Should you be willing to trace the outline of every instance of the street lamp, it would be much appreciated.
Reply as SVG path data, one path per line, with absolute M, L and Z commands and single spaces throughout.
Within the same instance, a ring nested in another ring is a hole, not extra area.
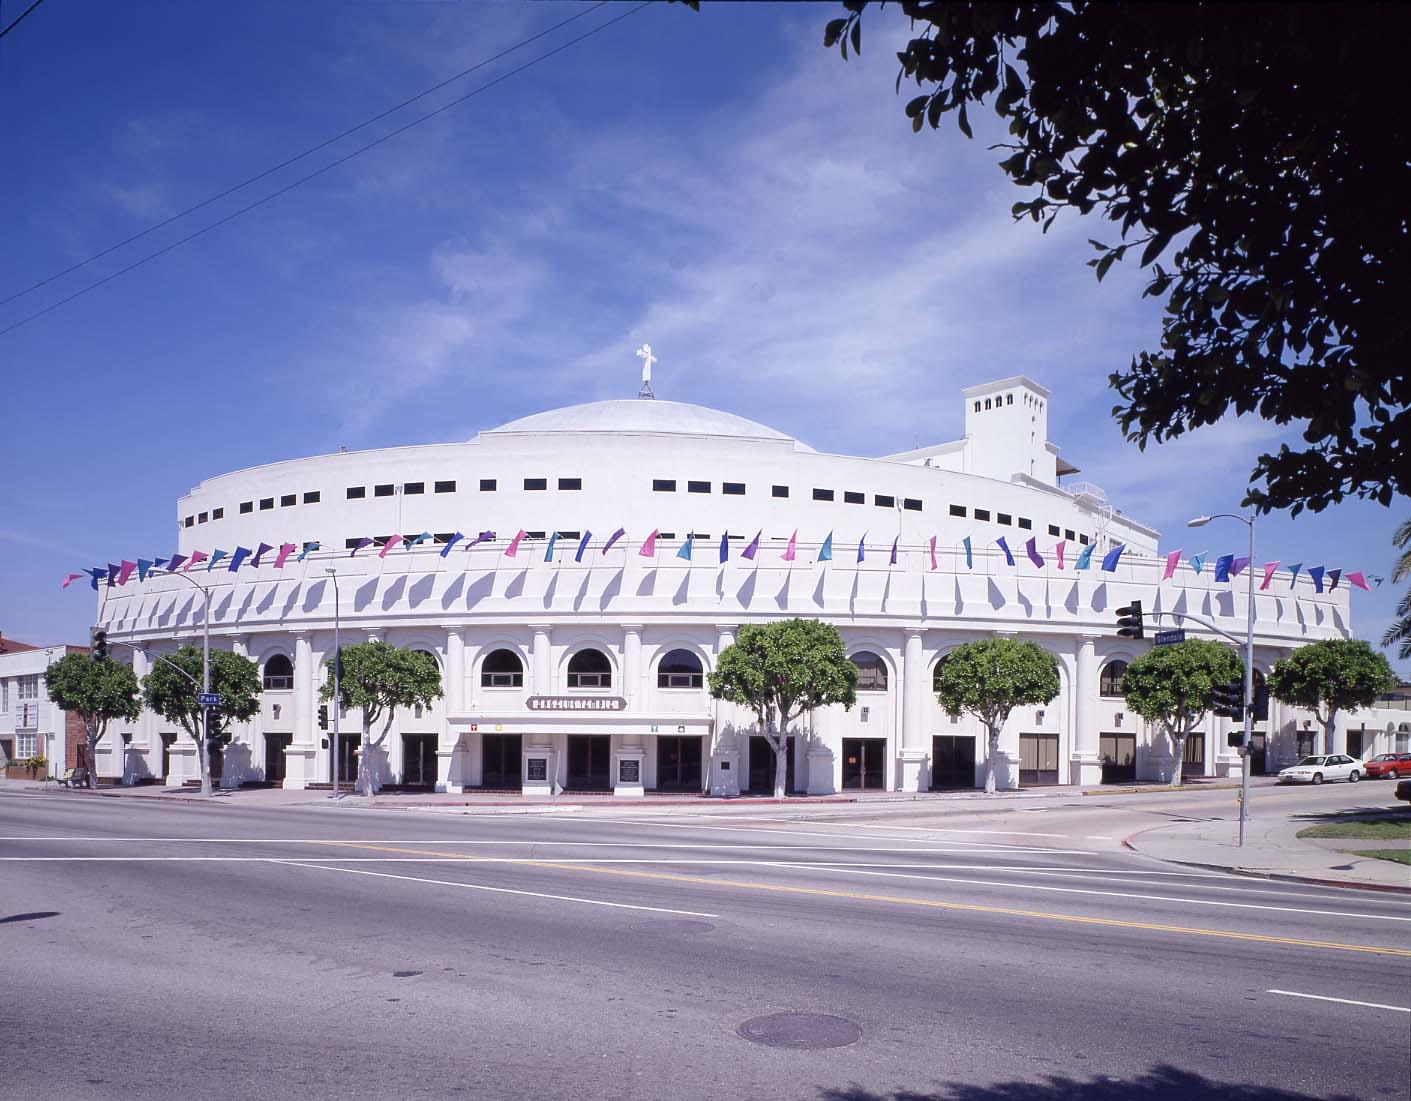
M 332 701 L 332 736 L 333 742 L 332 765 L 332 798 L 337 800 L 339 793 L 339 759 L 340 749 L 339 720 L 341 708 L 340 676 L 341 670 L 341 651 L 339 637 L 340 622 L 339 617 L 341 601 L 336 570 L 332 568 L 325 568 L 325 573 L 331 578 L 335 593 L 334 659 L 333 665 L 334 685 Z
M 1222 518 L 1234 519 L 1246 524 L 1249 530 L 1249 561 L 1247 567 L 1247 620 L 1242 717 L 1243 721 L 1243 744 L 1238 846 L 1244 847 L 1249 800 L 1251 723 L 1253 715 L 1253 656 L 1254 634 L 1253 630 L 1255 601 L 1254 592 L 1254 515 L 1245 516 L 1223 513 L 1200 516 L 1189 521 L 1187 526 L 1191 528 L 1203 527 L 1213 519 Z

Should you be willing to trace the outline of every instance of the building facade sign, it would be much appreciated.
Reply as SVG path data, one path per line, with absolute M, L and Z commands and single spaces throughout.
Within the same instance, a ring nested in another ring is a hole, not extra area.
M 595 711 L 618 712 L 625 710 L 626 702 L 625 697 L 583 696 L 537 696 L 529 696 L 525 703 L 530 711 Z

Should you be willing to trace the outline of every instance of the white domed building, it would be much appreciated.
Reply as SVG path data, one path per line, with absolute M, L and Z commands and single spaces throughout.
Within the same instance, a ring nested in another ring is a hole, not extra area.
M 431 652 L 442 669 L 444 696 L 433 708 L 400 713 L 374 764 L 383 783 L 440 790 L 679 792 L 771 791 L 773 762 L 748 713 L 710 699 L 706 675 L 742 624 L 800 615 L 836 624 L 861 672 L 856 707 L 823 709 L 797 726 L 789 760 L 791 790 L 819 793 L 855 790 L 921 791 L 983 785 L 986 743 L 973 720 L 948 718 L 931 692 L 936 664 L 958 643 L 1003 634 L 1033 640 L 1058 656 L 1063 690 L 1049 706 L 1016 710 L 1002 735 L 1001 787 L 1166 778 L 1172 769 L 1170 745 L 1126 709 L 1119 690 L 1122 668 L 1149 645 L 1116 638 L 1113 610 L 1137 597 L 1152 611 L 1189 612 L 1243 638 L 1245 578 L 1223 584 L 1185 564 L 1164 582 L 1157 532 L 1111 507 L 1099 488 L 1079 483 L 1047 436 L 1049 391 L 1021 376 L 964 390 L 965 438 L 873 459 L 824 453 L 753 420 L 696 405 L 644 398 L 595 402 L 532 415 L 455 443 L 322 455 L 208 478 L 178 502 L 181 555 L 227 553 L 217 566 L 100 587 L 98 621 L 133 651 L 139 676 L 160 653 L 201 638 L 204 587 L 209 590 L 211 642 L 258 661 L 264 687 L 260 715 L 237 728 L 221 763 L 221 783 L 268 782 L 299 789 L 332 781 L 331 729 L 320 729 L 318 689 L 337 625 L 343 645 L 374 638 Z M 1350 635 L 1347 586 L 1324 593 L 1283 580 L 1256 598 L 1256 664 L 1262 671 L 1306 641 Z M 193 744 L 147 713 L 99 761 L 100 773 L 181 782 L 199 776 Z M 1257 763 L 1273 771 L 1309 745 L 1308 717 L 1275 704 L 1259 730 Z M 1239 768 L 1224 736 L 1229 720 L 1214 719 L 1186 745 L 1186 774 L 1220 775 Z M 342 779 L 352 778 L 358 715 L 342 715 Z M 1114 572 L 1098 570 L 1098 558 L 1120 543 L 1126 547 Z M 228 568 L 236 549 L 272 548 Z M 1092 546 L 1091 568 L 1075 570 L 1075 559 Z M 319 545 L 303 557 L 274 549 Z M 1024 551 L 1032 537 L 1042 565 Z

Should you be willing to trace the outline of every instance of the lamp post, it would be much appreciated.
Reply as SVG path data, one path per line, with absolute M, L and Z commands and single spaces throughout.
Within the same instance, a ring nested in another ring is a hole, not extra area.
M 327 567 L 324 572 L 331 578 L 335 593 L 334 657 L 333 668 L 334 684 L 332 700 L 332 738 L 333 742 L 332 761 L 332 798 L 336 800 L 339 796 L 339 763 L 340 749 L 339 720 L 341 708 L 341 691 L 340 678 L 341 670 L 340 625 L 340 610 L 341 600 L 336 569 Z
M 1222 514 L 1197 516 L 1186 525 L 1192 528 L 1201 527 L 1218 518 L 1234 519 L 1246 524 L 1249 530 L 1249 561 L 1247 567 L 1247 620 L 1242 717 L 1242 764 L 1238 843 L 1240 847 L 1244 846 L 1249 803 L 1250 759 L 1249 748 L 1253 715 L 1253 656 L 1254 634 L 1253 630 L 1255 601 L 1254 592 L 1254 536 L 1255 528 L 1254 515 Z

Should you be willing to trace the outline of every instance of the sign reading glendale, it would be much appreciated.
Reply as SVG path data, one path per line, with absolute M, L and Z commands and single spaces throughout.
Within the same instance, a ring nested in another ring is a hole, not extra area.
M 538 711 L 603 711 L 618 712 L 626 709 L 626 701 L 624 697 L 610 696 L 541 696 L 537 695 L 528 697 L 526 703 L 529 710 Z

